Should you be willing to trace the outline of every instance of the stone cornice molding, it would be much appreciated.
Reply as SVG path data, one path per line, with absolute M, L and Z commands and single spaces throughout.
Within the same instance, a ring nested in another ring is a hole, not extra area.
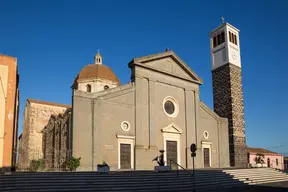
M 128 65 L 131 69 L 133 65 L 135 65 L 156 71 L 160 73 L 163 73 L 168 75 L 171 76 L 171 75 L 177 78 L 178 78 L 192 82 L 199 84 L 203 84 L 203 80 L 188 66 L 185 62 L 172 51 L 166 51 L 168 52 L 163 52 L 158 54 L 150 55 L 142 57 L 136 58 L 129 62 Z M 193 80 L 177 76 L 174 75 L 162 69 L 161 70 L 154 67 L 148 66 L 144 64 L 151 61 L 153 61 L 158 60 L 166 58 L 170 58 L 169 57 L 172 59 L 190 76 Z

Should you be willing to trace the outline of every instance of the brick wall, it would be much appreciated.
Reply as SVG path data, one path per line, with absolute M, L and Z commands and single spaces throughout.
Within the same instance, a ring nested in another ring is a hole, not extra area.
M 69 135 L 69 131 L 71 130 L 70 123 L 71 114 L 70 110 L 67 110 L 63 115 L 59 114 L 58 116 L 52 116 L 49 121 L 47 125 L 43 131 L 43 141 L 42 139 L 43 145 L 43 149 L 44 159 L 46 166 L 47 169 L 61 170 L 65 169 L 65 165 L 64 167 L 63 164 L 70 156 L 70 150 L 69 140 L 70 142 Z

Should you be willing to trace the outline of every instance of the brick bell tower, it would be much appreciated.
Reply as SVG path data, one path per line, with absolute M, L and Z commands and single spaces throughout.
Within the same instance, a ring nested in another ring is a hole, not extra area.
M 233 167 L 247 167 L 247 151 L 245 131 L 244 108 L 242 86 L 242 76 L 240 52 L 239 30 L 222 19 L 223 23 L 209 34 L 210 40 L 212 63 L 213 94 L 214 106 L 214 110 L 220 117 L 228 118 L 229 136 L 229 142 L 230 164 Z

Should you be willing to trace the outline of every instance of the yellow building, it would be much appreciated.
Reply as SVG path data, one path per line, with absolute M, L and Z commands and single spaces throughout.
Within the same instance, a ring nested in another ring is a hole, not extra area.
M 18 87 L 19 81 L 19 76 L 17 66 L 17 60 L 16 58 L 4 55 L 0 55 L 0 168 L 5 167 L 14 167 L 16 162 L 17 142 L 18 123 L 19 103 L 19 91 Z

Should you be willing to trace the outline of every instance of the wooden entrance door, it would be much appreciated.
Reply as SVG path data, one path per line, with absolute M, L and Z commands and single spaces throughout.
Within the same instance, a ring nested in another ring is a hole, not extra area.
M 166 151 L 167 157 L 166 155 L 167 159 L 166 157 L 167 161 L 167 165 L 168 164 L 170 163 L 170 159 L 171 159 L 176 162 L 177 162 L 177 141 L 168 141 L 167 139 L 166 144 Z M 175 163 L 171 162 L 171 168 L 173 169 L 177 169 L 177 165 Z
M 203 148 L 204 160 L 204 167 L 210 167 L 210 149 L 208 148 Z
M 131 145 L 129 144 L 122 144 L 121 142 L 120 147 L 120 168 L 123 169 L 131 169 Z
M 270 157 L 269 159 L 268 157 L 267 162 L 268 167 L 270 167 Z

